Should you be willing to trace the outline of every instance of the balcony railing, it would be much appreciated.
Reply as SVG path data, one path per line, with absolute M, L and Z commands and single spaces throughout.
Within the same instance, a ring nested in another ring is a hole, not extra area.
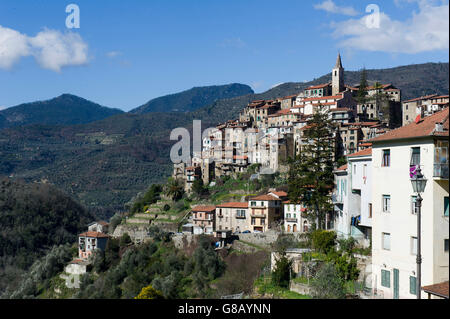
M 434 164 L 433 177 L 436 177 L 445 179 L 449 179 L 449 167 L 448 163 L 445 163 L 441 164 Z
M 266 216 L 265 214 L 261 213 L 255 213 L 250 215 L 252 216 L 250 217 L 261 218 L 265 218 Z
M 336 204 L 341 203 L 343 203 L 342 197 L 337 194 L 332 194 L 332 202 Z
M 285 221 L 288 222 L 298 222 L 298 219 L 296 218 L 285 218 Z

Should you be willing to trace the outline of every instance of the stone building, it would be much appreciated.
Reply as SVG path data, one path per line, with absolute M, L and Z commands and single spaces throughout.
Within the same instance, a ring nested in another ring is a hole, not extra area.
M 248 202 L 231 202 L 218 205 L 216 209 L 216 230 L 231 230 L 233 233 L 238 232 L 249 231 L 251 230 L 250 219 L 248 209 Z

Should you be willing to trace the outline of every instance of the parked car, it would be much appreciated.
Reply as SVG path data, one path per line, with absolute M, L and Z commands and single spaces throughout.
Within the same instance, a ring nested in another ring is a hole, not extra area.
M 245 234 L 252 233 L 248 230 L 244 231 L 241 233 Z

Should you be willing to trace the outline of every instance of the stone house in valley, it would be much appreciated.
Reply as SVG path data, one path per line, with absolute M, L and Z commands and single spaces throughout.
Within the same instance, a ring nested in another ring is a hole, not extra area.
M 93 231 L 89 231 L 78 235 L 78 241 L 79 259 L 87 259 L 93 254 L 96 249 L 105 250 L 106 246 L 109 236 L 103 233 Z

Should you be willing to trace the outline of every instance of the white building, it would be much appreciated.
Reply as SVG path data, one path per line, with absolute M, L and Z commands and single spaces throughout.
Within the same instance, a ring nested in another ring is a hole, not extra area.
M 351 207 L 352 214 L 355 218 L 351 227 L 351 236 L 360 241 L 364 246 L 369 247 L 370 245 L 373 209 L 372 198 L 372 149 L 368 148 L 348 156 L 348 168 L 350 172 L 350 186 L 351 192 L 354 198 Z
M 300 204 L 294 204 L 289 201 L 283 202 L 284 218 L 284 228 L 285 232 L 290 233 L 303 233 L 308 232 L 311 226 L 304 214 L 306 212 L 306 208 Z
M 412 189 L 410 178 L 410 165 L 419 165 L 428 181 L 423 195 L 421 227 L 422 255 L 422 287 L 443 282 L 449 280 L 449 255 L 448 251 L 449 229 L 449 206 L 448 162 L 449 108 L 425 118 L 419 122 L 410 124 L 389 132 L 372 140 L 373 145 L 372 152 L 373 173 L 372 192 L 373 209 L 372 222 L 372 282 L 374 288 L 386 298 L 416 298 L 416 277 L 417 219 L 415 204 L 416 195 Z M 422 299 L 426 295 L 422 292 Z

